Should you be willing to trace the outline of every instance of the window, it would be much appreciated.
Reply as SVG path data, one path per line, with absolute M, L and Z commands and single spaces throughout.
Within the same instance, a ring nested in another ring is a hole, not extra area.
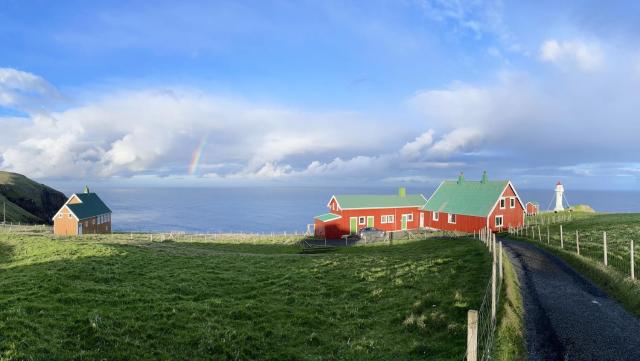
M 358 218 L 358 224 L 361 225 L 366 225 L 366 217 L 362 216 L 361 216 L 359 217 Z
M 68 218 L 72 218 L 72 214 L 70 212 L 68 215 Z
M 505 209 L 505 198 L 500 198 L 500 209 Z
M 388 215 L 387 217 L 388 223 L 394 223 L 394 215 Z
M 435 221 L 439 221 L 439 212 L 435 212 L 435 210 L 432 215 L 432 220 Z
M 495 217 L 495 223 L 496 227 L 502 227 L 503 225 L 503 216 L 501 215 Z
M 452 224 L 455 224 L 456 222 L 456 215 L 454 214 L 448 214 L 448 222 Z
M 61 219 L 63 215 L 61 213 L 60 215 L 59 213 L 58 218 Z
M 413 214 L 407 214 L 403 215 L 405 216 L 407 222 L 412 222 L 413 220 Z
M 384 224 L 393 223 L 393 215 L 384 215 L 382 216 L 381 217 L 381 222 L 379 223 Z
M 515 197 L 511 197 L 510 200 L 510 208 L 515 208 Z

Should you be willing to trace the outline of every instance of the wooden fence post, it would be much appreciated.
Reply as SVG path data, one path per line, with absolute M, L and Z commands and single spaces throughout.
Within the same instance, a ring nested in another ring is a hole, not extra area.
M 606 231 L 604 231 L 603 234 L 603 252 L 604 262 L 605 266 L 608 266 L 607 247 L 607 242 Z
M 550 242 L 550 228 L 551 227 L 547 226 L 547 243 L 549 246 Z
M 538 236 L 540 244 L 542 242 L 541 233 L 540 226 L 538 226 Z
M 632 239 L 630 242 L 630 272 L 632 280 L 635 280 L 635 271 L 634 252 L 634 242 Z
M 503 259 L 502 261 L 503 255 L 503 248 L 501 240 L 499 243 L 499 259 L 498 257 L 499 263 L 499 272 L 500 280 L 504 279 L 503 278 Z
M 478 311 L 474 310 L 468 310 L 467 333 L 467 354 L 466 361 L 477 361 L 477 349 L 478 327 Z
M 577 254 L 580 255 L 579 237 L 577 229 L 576 232 L 576 246 Z
M 565 248 L 563 246 L 563 227 L 564 226 L 560 225 L 560 236 L 561 248 Z
M 491 320 L 492 324 L 495 323 L 496 317 L 496 313 L 497 307 L 496 303 L 497 299 L 496 290 L 496 268 L 495 255 L 494 257 L 494 261 L 492 267 L 492 273 L 491 298 Z

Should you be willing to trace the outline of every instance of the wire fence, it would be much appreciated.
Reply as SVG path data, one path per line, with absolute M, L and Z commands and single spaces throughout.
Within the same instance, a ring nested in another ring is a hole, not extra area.
M 478 235 L 479 240 L 483 242 L 493 256 L 491 277 L 486 286 L 483 298 L 480 306 L 478 310 L 468 310 L 467 333 L 467 349 L 463 359 L 468 361 L 489 360 L 493 358 L 498 308 L 500 304 L 500 296 L 502 292 L 503 277 L 504 273 L 503 266 L 503 259 L 502 242 L 496 242 L 495 234 L 488 230 L 483 228 Z
M 565 224 L 549 224 L 547 225 L 528 225 L 522 228 L 509 229 L 509 233 L 514 237 L 545 244 L 550 247 L 563 250 L 593 261 L 610 270 L 619 273 L 624 277 L 636 278 L 635 271 L 638 265 L 636 258 L 639 249 L 632 239 L 613 235 L 605 231 L 594 229 L 579 229 L 574 226 L 570 227 Z

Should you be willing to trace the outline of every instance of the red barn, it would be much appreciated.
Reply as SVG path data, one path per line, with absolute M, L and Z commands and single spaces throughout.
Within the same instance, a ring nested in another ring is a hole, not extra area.
M 529 215 L 534 215 L 538 214 L 539 209 L 539 205 L 537 203 L 529 202 L 527 203 L 526 204 L 526 214 Z
M 457 181 L 443 181 L 430 198 L 422 209 L 425 214 L 425 227 L 441 230 L 466 232 L 470 233 L 488 227 L 493 231 L 497 231 L 511 227 L 518 227 L 523 225 L 525 208 L 513 185 L 508 180 L 498 181 L 489 181 L 485 171 L 480 181 L 466 181 L 461 173 Z
M 319 238 L 332 239 L 338 239 L 344 235 L 355 234 L 364 227 L 374 227 L 386 231 L 411 230 L 424 227 L 424 215 L 421 209 L 426 203 L 424 195 L 407 195 L 405 188 L 400 188 L 398 195 L 336 195 L 332 196 L 327 206 L 330 212 L 316 217 L 314 222 L 315 228 L 315 236 Z

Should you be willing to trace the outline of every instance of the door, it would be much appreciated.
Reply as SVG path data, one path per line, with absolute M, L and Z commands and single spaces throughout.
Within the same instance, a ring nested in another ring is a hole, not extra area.
M 82 233 L 83 231 L 82 225 L 80 222 L 78 225 L 78 233 L 76 234 L 80 235 L 84 234 Z
M 401 222 L 401 229 L 403 230 L 407 230 L 407 215 L 402 215 Z
M 374 216 L 368 216 L 367 219 L 367 227 L 374 227 Z
M 420 212 L 420 228 L 424 228 L 424 212 Z
M 357 234 L 357 217 L 350 217 L 350 234 Z

